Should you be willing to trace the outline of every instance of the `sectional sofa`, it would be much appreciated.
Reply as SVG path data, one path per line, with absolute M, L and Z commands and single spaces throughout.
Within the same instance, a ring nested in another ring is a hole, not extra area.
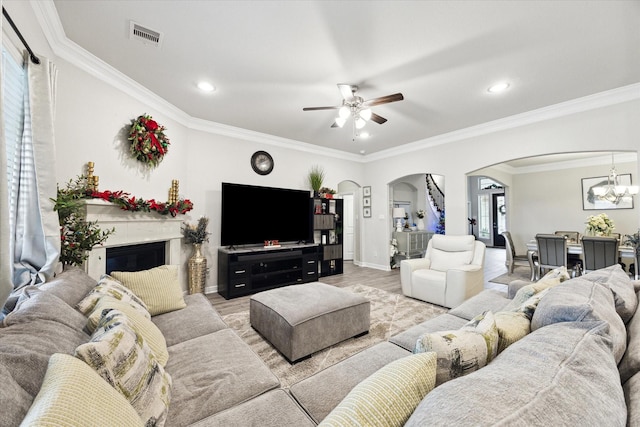
M 488 364 L 474 372 L 440 384 L 421 398 L 406 425 L 640 425 L 640 316 L 634 316 L 638 303 L 639 283 L 631 281 L 620 269 L 612 266 L 543 290 L 529 321 L 532 332 L 507 346 Z M 162 424 L 169 426 L 315 426 L 343 404 L 347 396 L 375 373 L 411 356 L 418 339 L 426 334 L 459 329 L 480 313 L 512 310 L 526 284 L 516 282 L 510 285 L 508 294 L 488 289 L 443 315 L 413 327 L 285 389 L 252 350 L 224 322 L 202 294 L 184 296 L 184 307 L 151 317 L 153 324 L 163 334 L 167 355 L 163 370 L 170 376 L 170 403 L 164 416 L 143 418 L 147 425 Z M 0 425 L 43 425 L 42 420 L 58 420 L 50 425 L 79 425 L 77 420 L 95 419 L 98 414 L 117 425 L 144 425 L 142 416 L 137 417 L 128 404 L 103 398 L 100 378 L 83 385 L 76 375 L 53 375 L 56 364 L 77 363 L 72 355 L 92 338 L 87 329 L 87 317 L 75 308 L 97 284 L 79 269 L 71 268 L 41 287 L 28 289 L 13 313 L 6 317 L 0 329 L 0 362 L 1 398 Z M 72 393 L 71 402 L 83 401 L 82 405 L 67 403 L 61 395 Z

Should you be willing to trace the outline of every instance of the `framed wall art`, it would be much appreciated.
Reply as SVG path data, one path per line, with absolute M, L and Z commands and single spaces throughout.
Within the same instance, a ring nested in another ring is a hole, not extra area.
M 622 199 L 617 203 L 603 199 L 598 198 L 594 193 L 594 187 L 607 186 L 609 177 L 605 176 L 598 177 L 582 178 L 582 196 L 583 210 L 600 210 L 623 209 L 633 209 L 633 197 L 627 197 Z M 620 185 L 628 186 L 631 185 L 631 174 L 622 174 L 618 176 Z
M 367 186 L 363 187 L 363 196 L 366 197 L 370 197 L 371 195 L 371 188 L 370 186 Z
M 369 207 L 365 207 L 363 210 L 363 217 L 366 218 L 371 218 L 371 208 Z

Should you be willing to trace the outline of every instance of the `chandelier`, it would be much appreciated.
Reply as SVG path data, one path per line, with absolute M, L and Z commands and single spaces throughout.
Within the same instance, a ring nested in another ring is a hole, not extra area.
M 634 195 L 638 194 L 639 190 L 638 186 L 620 184 L 620 177 L 615 167 L 614 156 L 612 152 L 612 166 L 607 181 L 607 185 L 604 185 L 593 187 L 593 193 L 598 199 L 609 202 L 609 203 L 618 204 L 625 199 L 630 200 Z

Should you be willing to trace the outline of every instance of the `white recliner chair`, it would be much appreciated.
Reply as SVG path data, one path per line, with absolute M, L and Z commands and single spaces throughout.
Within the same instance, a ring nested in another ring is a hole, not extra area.
M 404 295 L 449 308 L 454 307 L 483 290 L 484 286 L 484 278 L 483 269 L 485 253 L 485 244 L 475 239 L 473 235 L 456 236 L 444 235 L 434 235 L 429 242 L 424 258 L 411 259 L 401 261 L 400 270 L 402 290 Z

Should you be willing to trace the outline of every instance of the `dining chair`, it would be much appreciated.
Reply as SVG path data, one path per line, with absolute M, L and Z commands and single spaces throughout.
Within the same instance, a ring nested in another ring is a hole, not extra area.
M 556 235 L 566 236 L 568 240 L 568 244 L 579 244 L 581 236 L 579 232 L 575 231 L 554 231 Z M 579 254 L 568 254 L 567 259 L 568 263 L 573 265 L 577 265 L 580 272 L 582 269 L 582 260 Z
M 530 280 L 533 281 L 535 280 L 535 275 L 536 271 L 534 266 L 530 262 L 528 254 L 526 255 L 520 255 L 516 254 L 516 253 L 510 231 L 506 231 L 501 234 L 505 237 L 506 253 L 506 260 L 505 265 L 507 266 L 509 274 L 512 274 L 515 266 L 517 265 L 526 266 L 530 268 L 531 272 Z
M 562 235 L 548 234 L 537 234 L 536 238 L 538 250 L 538 260 L 536 277 L 541 278 L 544 271 L 565 266 L 569 270 L 574 270 L 573 276 L 580 274 L 579 267 L 576 263 L 569 263 L 567 255 L 567 237 Z
M 584 264 L 583 271 L 587 272 L 614 265 L 618 262 L 618 257 L 619 241 L 614 237 L 607 237 L 585 236 L 582 239 L 582 253 Z

